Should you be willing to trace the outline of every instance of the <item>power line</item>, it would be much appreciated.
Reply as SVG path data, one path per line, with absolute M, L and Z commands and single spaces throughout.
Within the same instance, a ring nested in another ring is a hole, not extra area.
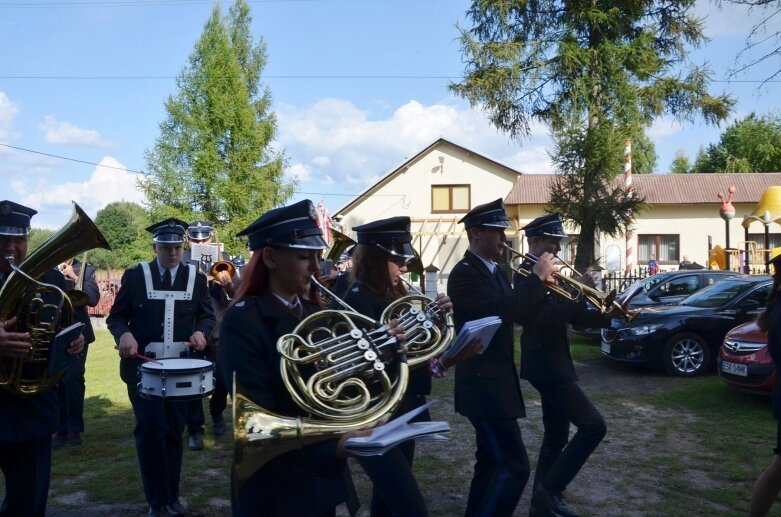
M 147 174 L 143 171 L 140 171 L 82 160 L 43 152 L 24 148 L 10 145 L 4 143 L 0 143 L 1 146 L 21 151 L 69 161 L 101 167 L 139 174 Z M 294 191 L 294 193 L 299 194 L 325 196 L 340 196 L 353 197 L 366 196 L 367 194 L 334 193 L 324 192 L 314 192 Z M 374 196 L 387 197 L 403 197 L 403 194 L 374 194 Z
M 0 143 L 1 146 L 17 150 L 54 158 L 101 167 L 141 174 L 146 174 L 145 172 L 119 167 L 97 163 L 73 158 L 57 155 L 10 145 L 4 143 Z
M 264 75 L 262 79 L 321 80 L 428 80 L 461 80 L 463 76 L 443 75 Z M 61 75 L 55 76 L 33 75 L 0 75 L 0 79 L 11 80 L 126 80 L 167 80 L 176 79 L 177 76 L 92 76 L 87 75 L 81 76 L 74 75 L 70 76 Z M 751 79 L 741 80 L 716 79 L 709 82 L 716 83 L 781 83 L 781 80 L 755 80 Z

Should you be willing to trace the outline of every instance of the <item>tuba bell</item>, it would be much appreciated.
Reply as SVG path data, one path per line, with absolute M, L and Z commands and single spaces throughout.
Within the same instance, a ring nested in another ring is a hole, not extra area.
M 109 244 L 96 226 L 75 202 L 74 213 L 67 224 L 28 256 L 20 265 L 16 265 L 12 256 L 5 257 L 11 267 L 12 271 L 0 290 L 0 320 L 7 320 L 16 316 L 15 332 L 29 332 L 31 341 L 31 349 L 27 357 L 14 359 L 0 358 L 0 388 L 20 396 L 33 395 L 45 391 L 55 384 L 62 375 L 62 371 L 49 373 L 49 358 L 52 342 L 59 328 L 73 323 L 73 305 L 66 293 L 56 286 L 36 281 L 41 275 L 68 259 L 86 250 L 97 248 L 111 249 Z M 43 302 L 47 298 L 57 301 Z
M 293 400 L 310 417 L 292 417 L 279 415 L 257 406 L 240 393 L 242 387 L 233 382 L 234 463 L 235 489 L 238 498 L 247 480 L 261 467 L 276 456 L 312 444 L 331 439 L 347 432 L 373 427 L 385 416 L 396 409 L 404 396 L 409 381 L 409 367 L 398 351 L 398 341 L 382 327 L 376 329 L 376 322 L 355 312 L 324 310 L 311 315 L 301 321 L 294 331 L 279 338 L 277 348 L 280 354 L 280 367 L 284 385 Z

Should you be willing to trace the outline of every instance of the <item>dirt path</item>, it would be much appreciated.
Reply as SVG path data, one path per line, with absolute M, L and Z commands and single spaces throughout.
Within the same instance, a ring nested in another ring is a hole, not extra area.
M 698 442 L 695 417 L 689 414 L 645 405 L 640 402 L 642 395 L 671 387 L 677 380 L 652 372 L 637 370 L 604 361 L 577 365 L 581 386 L 602 413 L 608 423 L 608 435 L 567 490 L 567 497 L 584 515 L 607 516 L 630 515 L 670 515 L 676 512 L 667 507 L 663 495 L 674 476 L 684 476 L 702 488 L 716 485 L 706 472 L 697 468 L 697 459 L 709 454 Z M 424 442 L 417 445 L 415 471 L 432 516 L 455 516 L 463 514 L 473 465 L 474 439 L 472 427 L 467 420 L 452 412 L 452 376 L 445 381 L 436 383 L 433 399 L 438 401 L 432 411 L 434 419 L 449 420 L 452 430 L 450 440 L 442 443 Z M 73 509 L 50 509 L 48 516 L 57 517 L 108 515 L 125 516 L 146 514 L 146 506 L 138 503 L 79 507 L 88 500 L 82 492 L 63 494 L 59 489 L 52 499 L 55 506 Z M 533 471 L 542 436 L 541 409 L 538 393 L 525 381 L 523 387 L 528 416 L 520 423 Z M 197 516 L 221 516 L 230 513 L 227 493 L 221 493 L 191 514 Z M 354 479 L 362 502 L 361 516 L 367 516 L 371 484 L 358 466 L 353 464 Z M 531 484 L 530 480 L 514 515 L 528 515 Z M 722 507 L 704 507 L 702 515 L 724 513 Z M 337 515 L 348 515 L 341 507 Z

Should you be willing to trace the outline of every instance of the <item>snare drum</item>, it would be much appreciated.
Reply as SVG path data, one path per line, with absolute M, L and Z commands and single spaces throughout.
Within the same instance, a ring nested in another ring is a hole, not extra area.
M 154 399 L 188 400 L 201 398 L 211 393 L 214 389 L 214 363 L 201 359 L 176 358 L 158 360 L 159 364 L 152 362 L 147 362 L 139 366 L 139 378 L 138 389 L 139 395 L 145 398 Z

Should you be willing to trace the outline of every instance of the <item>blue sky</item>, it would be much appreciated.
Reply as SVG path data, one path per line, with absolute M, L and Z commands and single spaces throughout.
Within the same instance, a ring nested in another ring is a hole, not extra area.
M 391 2 L 356 0 L 251 1 L 254 37 L 263 37 L 268 47 L 268 63 L 263 74 L 265 84 L 271 89 L 279 124 L 277 143 L 289 157 L 288 173 L 300 179 L 296 199 L 308 197 L 335 211 L 380 177 L 440 136 L 499 160 L 527 174 L 552 172 L 546 152 L 550 145 L 545 127 L 535 127 L 533 135 L 518 145 L 490 126 L 483 115 L 448 92 L 449 78 L 457 79 L 463 71 L 456 24 L 463 23 L 468 0 L 398 0 Z M 0 198 L 9 198 L 40 210 L 33 226 L 57 228 L 69 219 L 71 199 L 77 201 L 92 217 L 107 203 L 118 200 L 143 201 L 135 187 L 136 171 L 144 171 L 144 150 L 152 147 L 164 114 L 163 102 L 175 89 L 174 78 L 183 67 L 215 3 L 201 0 L 0 0 L 0 143 L 113 167 L 96 167 L 0 146 L 0 174 L 5 186 Z M 724 80 L 759 13 L 731 5 L 719 10 L 708 2 L 699 2 L 696 12 L 708 18 L 705 26 L 711 42 L 691 55 L 693 63 L 709 62 L 716 79 Z M 677 149 L 682 149 L 693 159 L 700 146 L 717 141 L 720 130 L 700 123 L 682 125 L 660 119 L 650 131 L 659 155 L 657 172 L 666 172 Z M 714 82 L 712 92 L 727 91 L 738 100 L 733 118 L 777 109 L 781 83 L 732 82 Z M 781 65 L 778 60 L 738 76 L 741 81 L 762 80 Z

